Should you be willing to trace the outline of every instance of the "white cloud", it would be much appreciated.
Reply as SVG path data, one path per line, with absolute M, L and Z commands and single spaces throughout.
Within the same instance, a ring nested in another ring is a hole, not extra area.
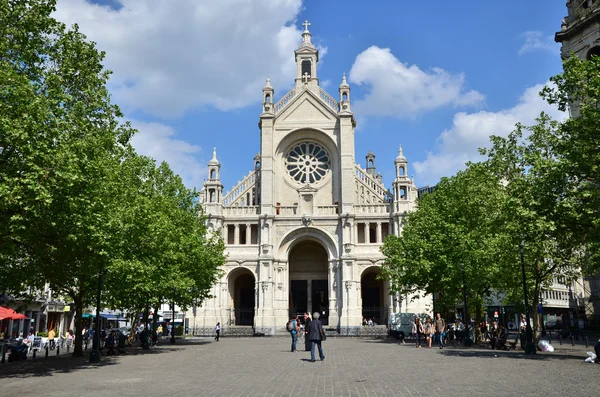
M 357 112 L 367 115 L 390 116 L 401 118 L 413 118 L 424 112 L 447 106 L 460 106 L 477 105 L 483 102 L 485 96 L 474 90 L 466 91 L 464 74 L 452 74 L 438 67 L 425 71 L 416 66 L 403 63 L 394 56 L 389 48 L 382 49 L 376 46 L 371 46 L 356 57 L 349 74 L 349 79 L 352 83 L 368 86 L 370 92 L 362 99 L 354 102 L 354 107 Z
M 553 36 L 546 36 L 540 31 L 526 31 L 519 36 L 525 40 L 518 52 L 520 56 L 521 55 L 539 50 L 543 51 L 558 52 L 560 47 L 559 44 L 554 42 Z
M 175 132 L 173 128 L 167 125 L 159 123 L 151 123 L 133 120 L 131 123 L 139 132 L 132 137 L 132 144 L 138 153 L 154 158 L 159 165 L 162 161 L 167 162 L 173 171 L 181 177 L 185 185 L 190 188 L 195 187 L 199 190 L 202 186 L 207 173 L 206 165 L 206 161 L 199 162 L 196 156 L 203 151 L 200 147 L 178 139 L 174 138 Z
M 437 183 L 441 177 L 452 175 L 459 170 L 464 168 L 467 161 L 479 161 L 484 159 L 478 152 L 478 147 L 490 147 L 489 136 L 494 135 L 506 137 L 514 129 L 516 124 L 520 122 L 525 125 L 532 125 L 542 111 L 548 113 L 554 120 L 563 120 L 568 116 L 556 108 L 548 104 L 538 95 L 544 85 L 540 84 L 526 89 L 514 107 L 496 112 L 482 111 L 471 113 L 460 112 L 454 115 L 452 127 L 442 132 L 438 139 L 436 153 L 429 152 L 424 161 L 413 163 L 418 177 L 419 185 L 433 184 Z
M 301 10 L 302 0 L 178 0 L 175 5 L 170 1 L 130 0 L 117 0 L 122 7 L 117 10 L 83 0 L 59 0 L 55 17 L 69 25 L 78 23 L 81 31 L 97 44 L 99 49 L 106 51 L 105 65 L 114 72 L 110 85 L 115 100 L 127 113 L 138 109 L 162 117 L 177 117 L 187 110 L 208 106 L 223 110 L 239 108 L 262 100 L 261 91 L 268 73 L 275 88 L 281 89 L 292 84 L 295 71 L 293 52 L 301 40 L 301 31 L 291 24 Z

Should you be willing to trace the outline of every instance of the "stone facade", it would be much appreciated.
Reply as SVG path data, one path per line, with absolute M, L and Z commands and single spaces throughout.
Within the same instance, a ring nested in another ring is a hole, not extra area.
M 415 207 L 417 191 L 414 181 L 408 177 L 408 162 L 401 149 L 394 163 L 396 176 L 389 190 L 376 170 L 374 153 L 367 153 L 365 169 L 356 163 L 354 136 L 356 122 L 351 108 L 350 89 L 344 74 L 338 91 L 339 102 L 319 86 L 318 69 L 319 52 L 311 42 L 311 35 L 306 21 L 301 45 L 295 52 L 297 71 L 294 87 L 277 102 L 273 100 L 275 93 L 268 77 L 263 91 L 263 102 L 259 125 L 261 132 L 261 152 L 254 159 L 254 168 L 228 193 L 224 194 L 220 178 L 221 166 L 215 151 L 208 165 L 208 179 L 200 192 L 209 229 L 221 233 L 227 245 L 227 261 L 223 268 L 223 275 L 212 291 L 213 298 L 204 302 L 194 317 L 194 330 L 213 329 L 217 321 L 224 326 L 253 325 L 256 332 L 271 334 L 283 330 L 291 312 L 319 311 L 325 324 L 336 328 L 343 334 L 353 334 L 361 325 L 363 318 L 373 318 L 378 324 L 386 324 L 389 312 L 425 312 L 430 310 L 431 299 L 408 301 L 389 294 L 387 283 L 378 278 L 384 258 L 379 249 L 388 234 L 401 232 L 404 215 Z

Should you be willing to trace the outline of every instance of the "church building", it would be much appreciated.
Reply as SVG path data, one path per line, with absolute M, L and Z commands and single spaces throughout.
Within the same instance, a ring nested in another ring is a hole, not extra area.
M 319 311 L 324 325 L 346 335 L 358 334 L 364 317 L 384 326 L 391 312 L 431 312 L 431 298 L 416 299 L 390 294 L 388 283 L 379 278 L 384 258 L 379 249 L 388 234 L 400 234 L 405 214 L 414 209 L 417 195 L 414 179 L 409 178 L 409 164 L 400 146 L 394 164 L 395 178 L 387 188 L 376 168 L 375 155 L 369 151 L 362 166 L 356 162 L 354 134 L 356 123 L 351 106 L 351 88 L 343 75 L 336 99 L 320 87 L 318 75 L 319 52 L 311 41 L 310 24 L 305 22 L 301 45 L 294 52 L 297 68 L 294 87 L 275 102 L 275 91 L 268 77 L 262 91 L 263 101 L 259 122 L 260 134 L 260 153 L 253 158 L 253 169 L 226 194 L 220 180 L 221 166 L 215 149 L 208 165 L 208 178 L 200 192 L 209 230 L 221 233 L 226 244 L 226 258 L 221 277 L 212 290 L 213 297 L 204 301 L 195 311 L 193 328 L 200 333 L 204 330 L 212 332 L 217 321 L 224 327 L 253 326 L 253 331 L 269 335 L 283 331 L 290 314 Z

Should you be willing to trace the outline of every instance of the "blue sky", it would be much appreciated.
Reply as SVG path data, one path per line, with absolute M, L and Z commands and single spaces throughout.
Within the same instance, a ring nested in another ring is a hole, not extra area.
M 537 94 L 542 85 L 561 70 L 559 47 L 552 39 L 567 11 L 564 1 L 535 0 L 473 1 L 432 1 L 284 0 L 157 1 L 139 0 L 59 0 L 55 17 L 69 24 L 78 23 L 83 32 L 107 53 L 106 66 L 114 72 L 110 87 L 115 101 L 140 132 L 133 140 L 139 152 L 168 162 L 189 186 L 201 187 L 213 149 L 216 145 L 226 192 L 252 169 L 254 155 L 259 152 L 260 136 L 257 126 L 265 77 L 270 73 L 277 101 L 291 88 L 295 75 L 293 51 L 301 40 L 302 22 L 308 18 L 314 43 L 320 48 L 319 76 L 321 84 L 335 99 L 343 72 L 348 74 L 353 109 L 358 123 L 356 134 L 356 161 L 363 166 L 369 149 L 376 154 L 376 164 L 388 187 L 392 182 L 398 144 L 402 144 L 417 186 L 432 184 L 464 167 L 465 160 L 478 160 L 477 147 L 488 144 L 490 134 L 507 135 L 518 120 L 529 125 L 542 110 L 557 118 L 565 116 L 543 103 Z

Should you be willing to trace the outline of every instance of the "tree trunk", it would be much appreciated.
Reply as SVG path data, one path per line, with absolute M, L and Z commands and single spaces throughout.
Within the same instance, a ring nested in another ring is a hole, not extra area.
M 73 330 L 75 338 L 74 341 L 74 345 L 73 356 L 83 356 L 83 337 L 81 331 L 83 328 L 83 320 L 82 316 L 83 304 L 83 294 L 79 289 L 78 292 L 72 297 L 75 304 L 75 330 Z
M 153 316 L 152 327 L 153 332 L 156 332 L 157 328 L 158 316 L 158 314 L 157 314 L 160 307 L 160 305 L 158 302 L 154 308 Z

